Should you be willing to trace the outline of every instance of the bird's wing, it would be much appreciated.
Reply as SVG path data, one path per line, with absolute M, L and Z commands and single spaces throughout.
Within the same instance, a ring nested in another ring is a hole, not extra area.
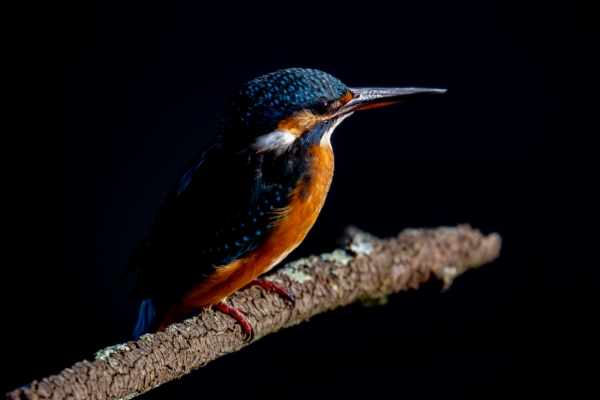
M 262 175 L 263 156 L 259 154 L 227 154 L 217 141 L 213 141 L 188 165 L 174 185 L 159 210 L 151 226 L 139 245 L 123 276 L 139 267 L 137 286 L 130 294 L 129 299 L 135 301 L 158 296 L 177 296 L 190 289 L 208 276 L 217 268 L 227 264 L 251 250 L 267 238 L 270 233 L 270 226 L 279 211 L 287 207 L 289 188 L 279 181 L 266 179 Z

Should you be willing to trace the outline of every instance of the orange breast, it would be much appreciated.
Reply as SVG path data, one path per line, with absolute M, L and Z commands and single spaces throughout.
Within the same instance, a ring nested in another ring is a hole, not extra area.
M 279 219 L 272 223 L 272 231 L 266 240 L 251 252 L 227 265 L 217 267 L 214 272 L 204 281 L 185 294 L 180 304 L 174 305 L 161 325 L 161 329 L 197 308 L 209 306 L 220 302 L 250 282 L 276 265 L 300 244 L 314 224 L 324 204 L 326 196 L 329 190 L 333 174 L 333 153 L 331 147 L 314 145 L 308 150 L 314 161 L 307 179 L 301 181 L 292 192 L 289 205 L 285 208 L 276 211 Z

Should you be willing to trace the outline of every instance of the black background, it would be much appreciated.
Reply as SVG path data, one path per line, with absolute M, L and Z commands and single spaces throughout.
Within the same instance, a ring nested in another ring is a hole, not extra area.
M 505 240 L 500 259 L 458 279 L 447 293 L 432 288 L 391 296 L 387 305 L 368 309 L 358 304 L 331 312 L 267 338 L 147 394 L 144 398 L 198 397 L 303 398 L 378 396 L 438 399 L 441 395 L 474 398 L 510 398 L 552 394 L 579 395 L 598 385 L 598 203 L 598 126 L 597 43 L 598 8 L 572 2 L 355 2 L 304 2 L 267 3 L 145 2 L 112 5 L 105 2 L 30 4 L 20 11 L 17 26 L 8 37 L 18 52 L 4 63 L 20 66 L 16 76 L 4 77 L 22 87 L 18 136 L 3 145 L 5 158 L 14 157 L 4 172 L 5 222 L 5 261 L 2 269 L 3 391 L 60 371 L 105 346 L 127 341 L 135 323 L 138 306 L 124 300 L 135 279 L 115 283 L 169 188 L 184 166 L 215 132 L 228 94 L 243 82 L 280 68 L 307 67 L 327 71 L 350 86 L 415 86 L 448 88 L 446 95 L 354 115 L 338 127 L 332 139 L 336 157 L 336 171 L 329 197 L 313 231 L 288 260 L 332 250 L 344 226 L 351 223 L 384 238 L 405 228 L 469 223 L 487 233 L 497 230 Z

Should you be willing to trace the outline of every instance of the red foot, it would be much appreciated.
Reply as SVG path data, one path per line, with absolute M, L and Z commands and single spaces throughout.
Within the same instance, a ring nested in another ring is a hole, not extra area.
M 250 341 L 253 337 L 253 326 L 252 324 L 244 312 L 240 309 L 232 306 L 226 303 L 219 303 L 212 306 L 214 308 L 232 317 L 238 321 L 242 326 L 246 335 L 247 335 Z
M 295 297 L 291 290 L 284 286 L 280 285 L 268 280 L 261 278 L 256 278 L 241 289 L 247 288 L 251 286 L 258 286 L 262 287 L 267 290 L 275 292 L 286 299 L 292 301 L 290 302 L 295 303 Z

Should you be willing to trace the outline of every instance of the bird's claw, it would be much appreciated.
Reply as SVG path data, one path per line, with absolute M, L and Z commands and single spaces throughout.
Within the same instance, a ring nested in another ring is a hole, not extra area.
M 295 302 L 295 296 L 291 290 L 287 287 L 276 283 L 272 281 L 261 278 L 255 278 L 249 283 L 243 287 L 243 289 L 247 288 L 251 286 L 259 286 L 269 291 L 275 292 L 284 298 L 290 301 L 294 304 Z
M 254 335 L 254 331 L 253 326 L 248 317 L 242 310 L 231 305 L 225 302 L 223 302 L 212 306 L 213 308 L 218 310 L 234 318 L 241 324 L 245 334 L 248 342 L 252 341 Z

